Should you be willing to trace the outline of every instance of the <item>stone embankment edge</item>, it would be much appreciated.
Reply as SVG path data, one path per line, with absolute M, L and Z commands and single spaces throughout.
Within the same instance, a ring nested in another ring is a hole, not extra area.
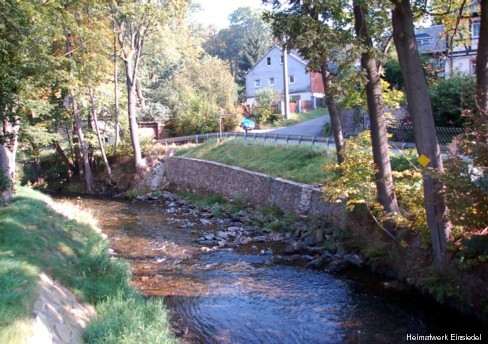
M 166 156 L 163 162 L 154 168 L 150 179 L 158 182 L 151 185 L 151 189 L 155 190 L 160 188 L 174 192 L 187 192 L 219 195 L 225 199 L 239 199 L 256 207 L 275 206 L 279 208 L 285 213 L 305 217 L 314 221 L 325 221 L 333 225 L 343 228 L 345 224 L 346 214 L 344 204 L 328 202 L 322 196 L 323 192 L 320 188 L 280 178 L 275 178 L 262 173 L 254 172 L 237 167 L 211 161 L 182 157 Z
M 84 344 L 83 333 L 91 319 L 96 314 L 93 306 L 86 303 L 79 302 L 72 292 L 54 280 L 44 273 L 40 273 L 38 285 L 38 297 L 34 305 L 33 312 L 35 316 L 32 336 L 27 343 L 31 344 Z

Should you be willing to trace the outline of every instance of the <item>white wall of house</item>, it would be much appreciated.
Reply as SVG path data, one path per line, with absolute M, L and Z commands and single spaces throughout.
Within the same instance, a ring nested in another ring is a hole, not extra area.
M 281 48 L 275 46 L 245 75 L 246 83 L 246 92 L 247 104 L 253 104 L 256 94 L 267 88 L 273 88 L 278 90 L 283 94 L 284 86 L 283 73 L 282 52 Z M 292 53 L 288 55 L 289 93 L 291 97 L 298 97 L 303 100 L 312 100 L 310 74 L 306 72 L 306 62 Z
M 449 58 L 446 64 L 446 76 L 450 77 L 458 75 L 473 76 L 475 75 L 475 60 L 476 55 L 468 55 L 464 56 L 457 57 Z

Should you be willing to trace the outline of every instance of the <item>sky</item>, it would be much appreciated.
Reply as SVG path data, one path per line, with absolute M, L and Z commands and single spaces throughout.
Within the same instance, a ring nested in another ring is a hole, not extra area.
M 262 4 L 261 0 L 195 0 L 195 3 L 199 3 L 202 7 L 202 11 L 193 15 L 195 21 L 207 25 L 213 25 L 220 29 L 229 26 L 228 16 L 239 7 L 243 7 L 247 6 L 255 8 L 265 8 Z

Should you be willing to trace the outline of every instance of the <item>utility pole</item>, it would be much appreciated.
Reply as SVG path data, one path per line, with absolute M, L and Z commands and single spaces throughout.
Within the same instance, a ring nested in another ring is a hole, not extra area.
M 287 50 L 286 45 L 285 47 L 286 42 L 286 38 L 284 38 L 284 43 L 282 51 L 283 51 L 283 71 L 284 93 L 284 114 L 285 120 L 289 120 L 289 105 L 290 101 L 289 97 L 288 82 L 289 81 L 288 72 Z

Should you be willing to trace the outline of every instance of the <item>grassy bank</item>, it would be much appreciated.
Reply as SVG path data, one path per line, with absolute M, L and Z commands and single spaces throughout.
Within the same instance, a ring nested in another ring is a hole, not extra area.
M 37 279 L 40 272 L 44 271 L 73 291 L 77 297 L 94 305 L 98 315 L 89 326 L 85 334 L 85 340 L 89 343 L 173 343 L 174 339 L 171 334 L 167 314 L 161 301 L 146 300 L 135 292 L 129 285 L 131 275 L 129 266 L 121 260 L 112 260 L 107 252 L 107 242 L 97 233 L 95 223 L 86 212 L 65 204 L 56 204 L 47 196 L 26 188 L 20 188 L 12 204 L 0 210 L 0 343 L 24 343 L 32 333 L 32 313 L 33 303 L 36 297 Z
M 282 144 L 275 149 L 272 144 L 265 146 L 261 143 L 257 143 L 256 146 L 251 145 L 245 146 L 242 142 L 238 142 L 236 146 L 233 141 L 226 142 L 222 144 L 213 141 L 199 146 L 189 145 L 178 148 L 176 155 L 202 159 L 224 163 L 230 165 L 238 166 L 242 168 L 267 174 L 273 177 L 280 177 L 303 183 L 311 184 L 324 183 L 336 177 L 334 173 L 323 171 L 323 166 L 329 164 L 336 162 L 335 151 L 331 151 L 329 155 L 325 155 L 324 151 L 314 150 L 309 146 L 303 146 L 301 149 L 292 145 L 287 149 Z

